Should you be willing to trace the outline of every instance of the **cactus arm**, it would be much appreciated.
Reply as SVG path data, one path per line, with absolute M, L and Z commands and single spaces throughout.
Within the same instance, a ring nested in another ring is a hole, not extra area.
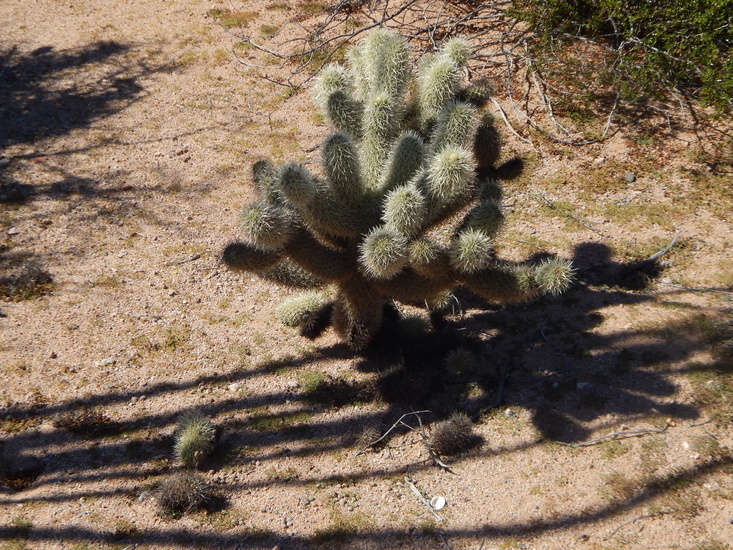
M 347 277 L 356 269 L 355 259 L 350 260 L 347 253 L 326 246 L 320 242 L 309 232 L 303 228 L 298 228 L 285 247 L 283 252 L 291 261 L 308 271 L 318 278 L 327 281 L 338 281 Z
M 378 282 L 379 288 L 386 294 L 399 301 L 423 304 L 423 302 L 431 300 L 443 291 L 454 287 L 456 279 L 452 270 L 448 270 L 427 276 L 419 273 L 410 268 L 403 270 L 396 276 L 388 280 Z
M 381 326 L 385 296 L 378 291 L 376 287 L 359 275 L 355 275 L 340 282 L 333 314 L 333 325 L 338 335 L 354 350 L 362 349 L 370 342 Z
M 265 271 L 277 264 L 282 257 L 282 251 L 264 251 L 253 245 L 237 241 L 227 244 L 222 254 L 222 261 L 228 268 L 234 271 L 260 273 Z

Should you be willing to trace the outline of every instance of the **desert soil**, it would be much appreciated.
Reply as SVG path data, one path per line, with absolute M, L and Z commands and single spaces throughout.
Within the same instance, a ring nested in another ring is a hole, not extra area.
M 730 163 L 719 152 L 732 144 L 728 135 L 695 124 L 688 112 L 676 111 L 676 127 L 650 112 L 626 119 L 604 143 L 572 148 L 547 140 L 513 119 L 532 147 L 501 125 L 507 157 L 517 153 L 528 160 L 524 176 L 506 185 L 507 226 L 498 251 L 508 258 L 549 252 L 575 261 L 579 282 L 564 296 L 499 309 L 459 292 L 449 326 L 478 342 L 478 373 L 399 372 L 399 352 L 354 356 L 329 331 L 313 342 L 273 320 L 274 307 L 293 292 L 258 278 L 231 274 L 219 262 L 220 251 L 236 234 L 238 210 L 254 197 L 249 167 L 262 157 L 315 163 L 327 127 L 312 106 L 307 89 L 293 94 L 262 77 L 289 69 L 252 69 L 233 57 L 240 34 L 292 19 L 309 7 L 295 2 L 191 0 L 3 0 L 0 4 L 0 184 L 0 275 L 8 280 L 31 265 L 52 275 L 53 283 L 37 296 L 0 300 L 0 548 L 331 548 L 724 549 L 733 541 L 731 322 L 733 273 Z M 191 408 L 207 414 L 221 431 L 216 451 L 200 472 L 220 495 L 209 507 L 172 518 L 160 512 L 155 493 L 160 482 L 180 469 L 172 450 L 177 420 Z M 435 423 L 455 410 L 477 416 L 478 447 L 445 459 L 449 472 L 430 460 L 417 419 L 428 438 Z M 677 233 L 678 241 L 662 259 L 662 273 L 643 290 L 618 286 L 621 265 L 641 259 L 669 244 Z M 250 13 L 241 26 L 224 29 L 211 14 L 213 9 Z M 428 499 L 443 495 L 447 505 L 435 514 L 421 502 L 409 483 Z M 385 444 L 358 452 L 395 424 Z M 238 50 L 246 58 L 267 65 L 260 53 Z

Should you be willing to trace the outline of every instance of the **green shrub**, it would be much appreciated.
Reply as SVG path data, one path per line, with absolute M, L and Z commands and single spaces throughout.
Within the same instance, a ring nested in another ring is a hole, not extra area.
M 611 77 L 629 99 L 645 94 L 654 94 L 669 86 L 684 90 L 704 103 L 714 105 L 721 110 L 730 110 L 733 99 L 733 58 L 730 53 L 733 42 L 733 0 L 658 0 L 653 2 L 646 0 L 513 0 L 512 14 L 528 23 L 531 30 L 538 35 L 540 48 L 548 51 L 549 47 L 577 37 L 588 38 L 605 46 L 612 53 L 611 66 Z

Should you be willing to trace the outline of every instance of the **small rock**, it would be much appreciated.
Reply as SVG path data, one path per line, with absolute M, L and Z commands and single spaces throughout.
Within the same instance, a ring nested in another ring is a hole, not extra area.
M 593 384 L 589 382 L 578 382 L 576 385 L 577 390 L 580 391 L 586 391 L 592 388 Z
M 56 352 L 51 352 L 50 357 L 52 359 L 56 359 L 58 356 Z
M 12 227 L 8 229 L 7 234 L 12 236 L 13 235 L 17 235 L 21 232 L 15 227 Z
M 630 172 L 626 172 L 625 177 L 626 181 L 630 183 L 634 182 L 636 179 L 636 177 L 634 173 Z
M 239 389 L 239 385 L 237 383 L 233 383 L 228 386 L 228 390 L 231 391 L 236 391 Z
M 102 367 L 109 366 L 116 364 L 116 359 L 112 358 L 106 358 L 98 363 L 98 366 Z
M 517 413 L 512 410 L 513 409 L 507 408 L 504 413 L 507 418 L 517 417 Z
M 0 168 L 4 168 L 8 166 L 11 163 L 10 158 L 6 157 L 1 157 L 0 160 Z

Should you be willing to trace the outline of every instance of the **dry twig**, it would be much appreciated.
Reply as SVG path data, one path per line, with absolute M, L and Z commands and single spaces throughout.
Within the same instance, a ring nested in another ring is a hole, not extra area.
M 415 411 L 408 413 L 403 414 L 382 436 L 367 445 L 356 453 L 356 456 L 363 454 L 367 448 L 373 447 L 381 442 L 396 428 L 401 425 L 409 429 L 410 430 L 414 430 L 414 428 L 408 424 L 402 421 L 407 417 L 413 415 L 417 416 L 419 420 L 419 414 L 432 412 L 428 410 L 423 410 L 421 411 Z
M 582 225 L 588 229 L 592 231 L 600 234 L 601 232 L 588 224 L 573 214 L 569 212 L 563 210 L 559 208 L 548 200 L 541 192 L 537 191 L 536 196 L 549 207 L 554 210 L 574 220 Z
M 640 520 L 659 516 L 673 512 L 669 509 L 665 509 L 657 512 L 643 515 L 632 519 L 620 525 L 615 529 L 608 535 L 601 540 L 607 541 L 615 536 L 617 532 L 628 525 Z
M 438 521 L 442 521 L 444 519 L 433 507 L 429 500 L 424 497 L 414 484 L 410 480 L 406 475 L 403 479 L 408 486 L 416 495 L 419 499 L 431 512 L 435 516 Z
M 611 440 L 618 440 L 636 437 L 640 437 L 645 435 L 665 433 L 669 427 L 668 422 L 663 429 L 651 429 L 632 431 L 613 432 L 604 436 L 577 444 L 573 444 L 561 442 L 556 442 L 561 445 L 574 448 L 578 448 L 591 446 Z

